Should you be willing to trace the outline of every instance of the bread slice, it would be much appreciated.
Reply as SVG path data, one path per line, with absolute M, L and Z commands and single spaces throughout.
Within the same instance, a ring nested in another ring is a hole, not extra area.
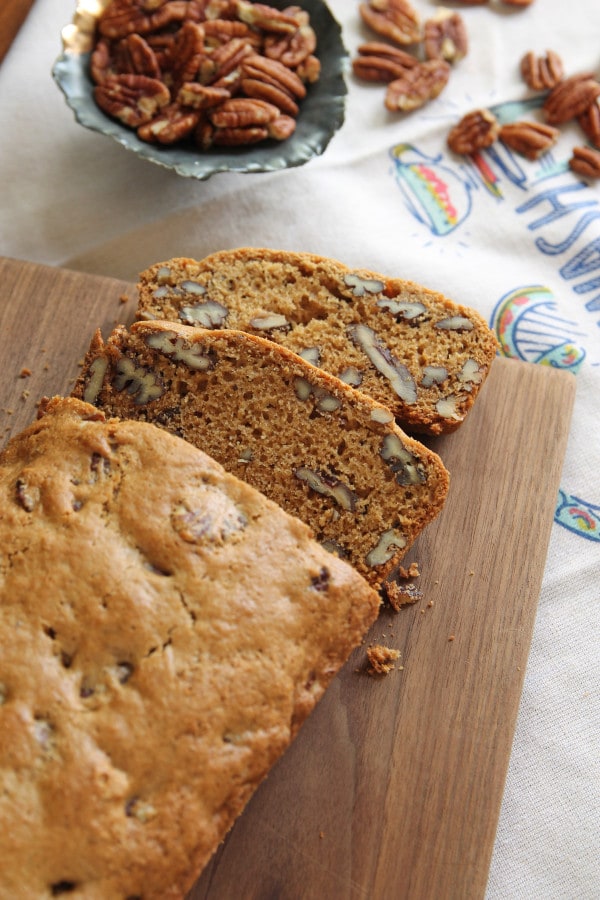
M 448 475 L 439 457 L 419 442 L 406 436 L 395 424 L 391 411 L 277 344 L 242 332 L 198 329 L 169 322 L 136 322 L 129 331 L 120 325 L 105 343 L 97 333 L 86 358 L 73 394 L 112 415 L 151 421 L 188 440 L 313 528 L 317 540 L 351 562 L 375 587 L 380 585 L 426 525 L 441 511 L 448 488 Z
M 377 616 L 380 598 L 348 564 L 328 553 L 312 539 L 309 529 L 191 445 L 148 423 L 106 419 L 99 410 L 73 399 L 54 398 L 46 403 L 43 417 L 12 440 L 0 458 L 0 897 L 15 900 L 39 900 L 62 895 L 93 900 L 183 898 L 270 767 L 286 748 L 340 666 Z
M 278 342 L 389 407 L 405 431 L 435 434 L 452 432 L 461 424 L 476 399 L 497 351 L 497 341 L 483 318 L 474 310 L 455 304 L 444 296 L 412 282 L 384 276 L 365 269 L 351 269 L 337 261 L 311 254 L 265 249 L 244 248 L 216 253 L 199 261 L 181 257 L 153 265 L 140 275 L 137 318 L 171 320 L 193 326 L 242 330 Z

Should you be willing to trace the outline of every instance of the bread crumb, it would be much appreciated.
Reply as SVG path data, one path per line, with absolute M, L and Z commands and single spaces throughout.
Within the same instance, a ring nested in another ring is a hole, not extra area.
M 26 367 L 23 367 L 20 372 L 19 375 L 20 378 L 24 378 L 28 377 L 32 375 L 32 370 Z
M 455 634 L 454 636 L 453 634 L 448 637 L 448 641 L 451 642 L 455 640 Z
M 325 834 L 325 832 L 324 831 L 320 831 L 319 834 L 319 838 L 322 839 L 324 838 Z
M 394 610 L 398 611 L 403 606 L 409 604 L 413 604 L 423 597 L 422 591 L 415 585 L 411 583 L 401 585 L 396 582 L 385 582 L 383 587 L 386 598 Z
M 369 664 L 368 673 L 371 674 L 385 675 L 395 668 L 393 661 L 400 657 L 400 651 L 380 644 L 376 644 L 367 649 L 367 656 Z
M 119 300 L 120 303 L 123 304 L 127 303 L 129 300 L 129 296 L 125 293 L 120 295 Z
M 416 562 L 412 562 L 408 568 L 408 569 L 402 566 L 398 566 L 398 576 L 401 578 L 406 579 L 414 577 L 420 577 L 419 564 Z

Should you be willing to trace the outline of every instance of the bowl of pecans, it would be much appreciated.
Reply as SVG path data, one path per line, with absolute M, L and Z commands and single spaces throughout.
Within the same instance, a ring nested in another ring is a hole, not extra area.
M 63 50 L 51 72 L 79 124 L 111 138 L 141 158 L 186 176 L 204 180 L 219 172 L 258 173 L 298 166 L 323 153 L 344 120 L 347 88 L 344 76 L 348 57 L 338 23 L 323 0 L 301 0 L 302 7 L 271 0 L 270 5 L 243 0 L 80 0 L 72 23 L 62 30 Z

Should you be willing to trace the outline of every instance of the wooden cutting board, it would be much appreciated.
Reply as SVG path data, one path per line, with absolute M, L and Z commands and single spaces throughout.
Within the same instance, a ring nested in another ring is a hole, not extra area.
M 0 63 L 2 61 L 26 17 L 27 17 L 34 0 L 2 0 L 0 7 Z
M 376 678 L 365 673 L 365 646 L 358 648 L 303 727 L 295 742 L 264 782 L 190 894 L 190 900 L 273 900 L 360 900 L 423 900 L 481 898 L 484 893 L 549 539 L 575 391 L 574 376 L 555 369 L 498 358 L 471 415 L 457 433 L 427 442 L 441 454 L 451 474 L 451 490 L 444 512 L 417 540 L 406 561 L 419 561 L 423 600 L 396 613 L 386 608 L 366 639 L 400 649 L 399 667 L 386 677 Z M 122 282 L 0 258 L 0 358 L 4 377 L 0 389 L 2 441 L 34 418 L 36 401 L 44 394 L 67 393 L 95 327 L 108 331 L 116 322 L 133 320 L 135 288 Z

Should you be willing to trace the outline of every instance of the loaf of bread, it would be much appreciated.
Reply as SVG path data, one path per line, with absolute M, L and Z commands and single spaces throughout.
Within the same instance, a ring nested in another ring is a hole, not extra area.
M 0 896 L 6 900 L 42 900 L 63 895 L 83 900 L 182 899 L 274 761 L 280 756 L 343 662 L 377 616 L 380 598 L 351 567 L 316 544 L 309 529 L 191 445 L 148 423 L 106 419 L 99 410 L 74 399 L 52 398 L 39 420 L 11 441 L 0 457 Z
M 73 394 L 112 415 L 145 420 L 159 425 L 191 442 L 310 526 L 319 542 L 348 560 L 375 586 L 381 585 L 421 531 L 442 510 L 448 487 L 448 473 L 437 455 L 398 429 L 390 410 L 274 342 L 238 331 L 197 329 L 173 322 L 135 322 L 129 331 L 119 325 L 105 343 L 99 333 L 93 339 Z
M 408 281 L 386 277 L 364 269 L 350 269 L 336 261 L 311 254 L 244 248 L 216 253 L 200 261 L 178 257 L 152 266 L 140 275 L 137 318 L 172 320 L 192 326 L 241 330 L 276 341 L 387 406 L 407 432 L 437 434 L 452 432 L 460 425 L 473 404 L 497 352 L 496 338 L 476 310 L 457 305 L 440 294 Z

